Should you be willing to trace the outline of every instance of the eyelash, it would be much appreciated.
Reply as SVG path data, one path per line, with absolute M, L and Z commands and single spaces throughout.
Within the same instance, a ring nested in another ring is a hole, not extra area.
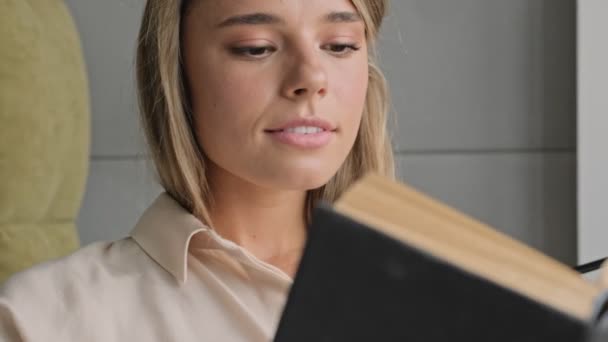
M 231 53 L 237 56 L 246 57 L 256 59 L 260 59 L 266 57 L 270 53 L 276 52 L 278 50 L 272 46 L 244 46 L 242 47 L 234 47 L 230 48 Z M 360 48 L 354 44 L 327 44 L 322 47 L 329 47 L 330 53 L 331 53 L 339 57 L 345 57 L 355 52 L 360 50 Z M 266 52 L 266 54 L 261 55 L 251 54 L 251 52 L 261 52 Z M 340 51 L 332 50 L 337 47 Z

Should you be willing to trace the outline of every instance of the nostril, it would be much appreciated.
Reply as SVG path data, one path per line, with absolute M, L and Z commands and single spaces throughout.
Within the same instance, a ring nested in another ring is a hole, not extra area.
M 301 89 L 297 89 L 293 92 L 297 95 L 301 95 L 306 93 L 306 89 L 304 88 L 299 88 Z

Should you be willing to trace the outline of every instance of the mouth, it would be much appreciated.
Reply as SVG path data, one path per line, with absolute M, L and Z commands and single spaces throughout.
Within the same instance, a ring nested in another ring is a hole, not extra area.
M 265 130 L 266 133 L 286 133 L 290 134 L 311 135 L 318 134 L 326 132 L 336 132 L 337 129 L 332 130 L 328 130 L 320 127 L 308 126 L 302 126 L 298 127 L 295 127 L 283 129 Z
M 265 131 L 273 140 L 281 144 L 302 149 L 317 149 L 328 145 L 334 138 L 336 130 L 326 130 L 322 128 L 309 126 L 303 126 L 301 127 L 293 127 L 284 129 L 270 130 Z
M 266 131 L 271 133 L 282 132 L 292 134 L 317 134 L 325 132 L 336 132 L 337 126 L 322 118 L 313 116 L 305 118 L 299 117 L 284 122 L 273 127 L 269 127 Z

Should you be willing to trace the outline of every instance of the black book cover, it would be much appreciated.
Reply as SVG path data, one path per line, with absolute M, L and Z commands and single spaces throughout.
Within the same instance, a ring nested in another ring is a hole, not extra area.
M 533 341 L 570 342 L 585 341 L 588 328 L 586 323 L 444 262 L 420 250 L 404 244 L 332 210 L 329 205 L 323 204 L 315 209 L 306 247 L 275 336 L 276 342 L 367 341 L 410 341 L 438 342 L 453 341 L 482 342 L 516 342 Z

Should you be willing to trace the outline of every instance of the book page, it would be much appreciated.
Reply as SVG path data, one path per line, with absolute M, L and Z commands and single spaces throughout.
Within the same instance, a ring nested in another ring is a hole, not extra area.
M 599 293 L 599 288 L 584 280 L 576 271 L 541 253 L 403 184 L 396 183 L 377 175 L 369 175 L 352 187 L 335 204 L 335 210 L 377 229 L 386 234 L 429 253 L 466 271 L 476 274 L 497 284 L 511 289 L 523 295 L 551 306 L 565 313 L 584 320 L 590 317 L 593 307 L 593 301 Z

